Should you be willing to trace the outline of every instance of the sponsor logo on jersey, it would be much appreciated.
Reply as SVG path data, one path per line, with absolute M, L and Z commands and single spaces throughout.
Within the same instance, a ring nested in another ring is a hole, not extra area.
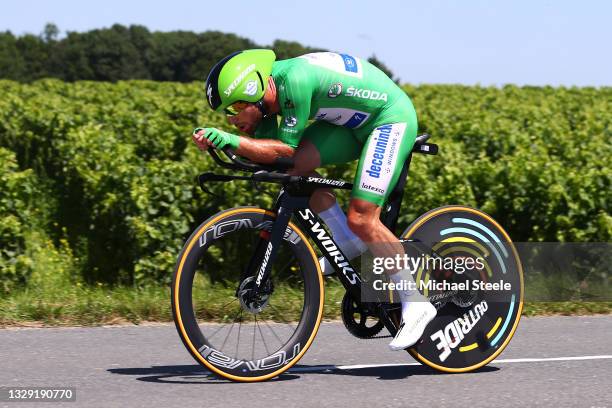
M 245 89 L 244 94 L 251 96 L 255 95 L 257 92 L 257 82 L 254 80 L 250 80 L 252 81 L 247 82 Z
M 224 93 L 226 96 L 230 96 L 231 94 L 242 80 L 251 72 L 255 69 L 255 64 L 251 64 L 236 77 L 229 86 L 225 89 Z
M 358 97 L 359 98 L 374 100 L 379 100 L 387 102 L 388 98 L 387 93 L 382 93 L 378 91 L 366 89 L 361 89 L 353 87 L 349 87 L 346 92 L 346 96 Z
M 363 72 L 360 60 L 349 55 L 330 52 L 320 52 L 318 53 L 311 53 L 303 55 L 299 57 L 307 60 L 310 64 L 319 66 L 344 75 L 361 78 Z
M 362 189 L 371 191 L 380 195 L 384 195 L 385 191 L 384 189 L 373 186 L 368 184 L 362 183 L 361 188 L 362 186 Z
M 343 114 L 331 115 L 328 116 L 328 112 L 323 112 L 315 116 L 315 120 L 323 120 L 332 123 L 336 124 L 339 121 L 343 119 Z
M 381 126 L 375 129 L 370 138 L 367 148 L 366 154 L 361 173 L 359 187 L 363 190 L 369 191 L 380 195 L 384 195 L 388 189 L 396 164 L 400 145 L 402 141 L 406 125 L 405 123 L 395 123 Z
M 342 91 L 342 84 L 340 83 L 334 83 L 336 84 L 332 84 L 329 89 L 327 95 L 331 98 L 335 98 L 340 95 L 341 95 Z
M 357 128 L 365 123 L 370 116 L 368 113 L 345 108 L 320 108 L 315 115 L 314 120 L 322 120 L 331 123 L 349 128 Z
M 380 178 L 380 173 L 382 169 L 383 162 L 389 141 L 389 138 L 391 130 L 391 125 L 386 125 L 377 128 L 378 135 L 374 137 L 373 143 L 375 143 L 374 153 L 370 159 L 369 167 L 366 171 L 371 177 L 376 178 Z
M 293 127 L 296 126 L 297 122 L 297 119 L 293 116 L 286 116 L 284 120 L 285 125 L 289 127 Z
M 357 63 L 354 57 L 351 56 L 346 54 L 340 54 L 343 59 L 345 70 L 348 72 L 358 73 L 358 68 Z
M 357 112 L 342 126 L 344 126 L 350 128 L 355 128 L 362 124 L 367 118 L 369 115 L 365 113 Z

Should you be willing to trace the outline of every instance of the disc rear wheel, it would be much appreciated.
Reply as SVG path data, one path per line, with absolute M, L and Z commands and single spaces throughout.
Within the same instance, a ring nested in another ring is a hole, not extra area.
M 418 218 L 402 235 L 409 245 L 418 245 L 430 248 L 424 259 L 430 259 L 414 275 L 418 287 L 438 310 L 437 316 L 427 327 L 420 342 L 407 351 L 419 361 L 443 372 L 467 372 L 483 366 L 497 357 L 509 343 L 518 325 L 522 310 L 524 289 L 522 268 L 518 254 L 507 233 L 488 215 L 478 210 L 461 206 L 448 206 L 432 210 Z M 402 315 L 398 312 L 391 316 L 397 326 Z M 438 258 L 445 260 L 447 264 L 436 262 Z

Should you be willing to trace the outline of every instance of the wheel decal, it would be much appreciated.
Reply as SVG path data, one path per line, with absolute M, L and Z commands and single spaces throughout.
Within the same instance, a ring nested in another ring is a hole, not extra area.
M 492 245 L 490 240 L 478 232 L 467 228 L 454 227 L 452 228 L 448 228 L 440 231 L 440 235 L 446 235 L 454 233 L 462 233 L 474 236 L 478 238 L 483 242 L 487 244 L 487 245 L 493 252 L 496 256 L 499 262 L 501 267 L 504 274 L 506 273 L 506 266 L 499 252 L 496 247 Z
M 442 240 L 431 248 L 436 251 L 445 243 L 466 242 L 471 244 L 475 246 L 483 252 L 484 256 L 487 257 L 489 256 L 489 251 L 481 244 L 477 241 L 467 237 L 449 237 L 451 238 L 446 238 Z
M 474 349 L 478 347 L 478 345 L 477 343 L 473 343 L 467 346 L 463 346 L 459 348 L 459 351 L 462 352 L 466 352 Z
M 401 235 L 405 240 L 432 244 L 429 256 L 446 259 L 459 257 L 480 258 L 477 270 L 472 268 L 471 278 L 491 285 L 500 284 L 502 289 L 495 289 L 479 292 L 480 303 L 454 303 L 438 304 L 438 317 L 425 332 L 421 342 L 408 350 L 417 360 L 433 368 L 446 372 L 468 372 L 487 364 L 502 352 L 516 331 L 520 318 L 523 302 L 523 274 L 518 255 L 507 233 L 488 215 L 468 207 L 458 206 L 448 206 L 432 210 L 415 220 Z M 414 276 L 416 282 L 437 281 L 448 279 L 445 268 L 418 268 Z M 438 294 L 430 289 L 428 294 L 433 300 Z M 427 287 L 420 286 L 424 295 Z M 509 282 L 512 288 L 504 289 Z
M 499 316 L 495 324 L 491 330 L 487 333 L 487 338 L 491 338 L 496 331 L 500 324 L 501 324 L 502 318 L 500 317 Z
M 500 331 L 491 343 L 491 346 L 495 346 L 499 341 L 503 335 L 506 330 L 511 319 L 515 303 L 515 296 L 516 295 L 512 294 L 510 307 L 505 321 Z
M 488 228 L 480 223 L 469 219 L 463 218 L 453 218 L 452 221 L 456 223 L 463 223 L 477 227 L 481 229 L 485 232 L 497 243 L 507 259 L 508 253 L 504 246 L 501 244 L 501 240 Z
M 502 320 L 500 316 L 492 328 L 486 335 L 487 338 L 491 338 L 499 326 Z M 467 346 L 460 347 L 459 350 L 461 352 L 466 352 L 474 349 L 478 347 L 478 343 L 475 342 Z

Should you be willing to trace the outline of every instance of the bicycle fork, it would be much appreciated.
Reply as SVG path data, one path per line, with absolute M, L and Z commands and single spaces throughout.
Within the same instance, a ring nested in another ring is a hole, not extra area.
M 277 255 L 279 247 L 284 237 L 292 212 L 290 208 L 283 206 L 282 194 L 277 203 L 276 209 L 276 217 L 273 223 L 271 231 L 265 230 L 261 230 L 259 241 L 254 254 L 251 258 L 246 269 L 243 273 L 241 281 L 251 276 L 255 278 L 252 290 L 252 296 L 256 296 L 265 288 L 271 272 L 271 270 Z

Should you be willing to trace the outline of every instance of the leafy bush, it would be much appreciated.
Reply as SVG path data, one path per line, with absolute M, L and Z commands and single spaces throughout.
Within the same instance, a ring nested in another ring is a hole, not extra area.
M 24 284 L 31 274 L 32 270 L 32 263 L 26 252 L 27 248 L 26 233 L 31 226 L 32 218 L 36 213 L 32 209 L 36 191 L 32 170 L 19 171 L 13 153 L 4 148 L 0 148 L 0 278 L 0 293 L 10 291 L 15 285 Z
M 271 205 L 272 197 L 262 194 L 243 182 L 221 183 L 211 187 L 217 196 L 204 195 L 195 187 L 194 178 L 200 171 L 220 170 L 190 142 L 190 130 L 201 124 L 229 129 L 222 115 L 210 112 L 202 96 L 201 84 L 158 83 L 147 81 L 127 81 L 114 84 L 89 82 L 66 83 L 56 80 L 42 80 L 28 85 L 0 80 L 0 134 L 1 160 L 0 193 L 2 280 L 5 291 L 14 283 L 27 281 L 30 267 L 24 257 L 24 231 L 28 230 L 34 186 L 43 186 L 48 208 L 48 221 L 39 222 L 57 243 L 65 234 L 84 281 L 143 285 L 152 282 L 169 282 L 173 264 L 184 239 L 196 225 L 220 209 L 238 205 Z M 404 87 L 415 103 L 421 132 L 429 132 L 441 148 L 439 157 L 414 157 L 400 222 L 400 229 L 424 211 L 440 205 L 456 203 L 478 207 L 494 216 L 516 241 L 609 241 L 612 237 L 610 206 L 612 202 L 611 174 L 608 162 L 611 156 L 611 88 L 545 88 L 507 86 L 503 88 L 422 85 Z M 353 163 L 323 170 L 332 176 L 351 180 L 357 164 Z M 346 203 L 347 194 L 340 193 L 341 203 Z

